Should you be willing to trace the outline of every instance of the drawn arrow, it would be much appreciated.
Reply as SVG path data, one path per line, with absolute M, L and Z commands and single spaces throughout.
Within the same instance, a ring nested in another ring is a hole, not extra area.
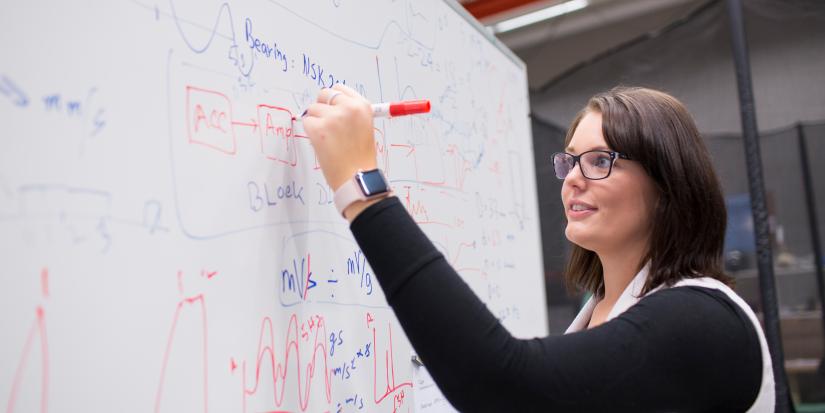
M 415 151 L 415 147 L 413 145 L 403 144 L 392 144 L 389 146 L 394 147 L 402 147 L 407 148 L 410 150 L 409 151 L 406 155 L 406 157 L 408 157 Z
M 257 130 L 258 124 L 253 118 L 250 118 L 251 122 L 252 123 L 250 123 L 235 121 L 230 122 L 234 125 L 248 126 L 253 128 L 253 133 Z

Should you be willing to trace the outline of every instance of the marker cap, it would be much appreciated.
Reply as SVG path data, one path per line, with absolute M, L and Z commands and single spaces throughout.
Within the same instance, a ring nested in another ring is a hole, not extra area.
M 412 101 L 394 102 L 390 104 L 389 113 L 391 117 L 399 116 L 422 113 L 429 113 L 431 106 L 429 100 L 410 100 Z

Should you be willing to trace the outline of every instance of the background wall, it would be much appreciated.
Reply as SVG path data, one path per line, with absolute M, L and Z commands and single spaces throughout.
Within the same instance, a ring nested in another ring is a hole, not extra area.
M 753 236 L 734 65 L 731 55 L 725 3 L 721 1 L 593 1 L 586 9 L 499 36 L 528 64 L 547 287 L 551 333 L 562 333 L 581 305 L 582 296 L 567 293 L 560 275 L 569 248 L 563 234 L 565 222 L 559 197 L 560 186 L 549 163 L 549 154 L 562 148 L 565 129 L 590 96 L 618 85 L 640 85 L 664 90 L 684 102 L 694 116 L 712 154 L 728 202 L 729 220 L 726 253 L 727 270 L 737 278 L 737 291 L 757 310 L 761 309 L 757 274 L 754 268 Z M 783 338 L 789 371 L 801 366 L 816 367 L 823 354 L 821 310 L 817 296 L 810 224 L 804 194 L 800 156 L 808 156 L 821 238 L 825 233 L 825 166 L 821 161 L 825 153 L 825 3 L 807 0 L 776 1 L 752 0 L 745 2 L 745 17 L 765 178 L 771 219 Z M 799 134 L 803 134 L 808 150 L 802 154 L 799 149 Z M 799 394 L 801 384 L 792 375 L 791 384 Z M 821 391 L 814 396 L 825 400 Z

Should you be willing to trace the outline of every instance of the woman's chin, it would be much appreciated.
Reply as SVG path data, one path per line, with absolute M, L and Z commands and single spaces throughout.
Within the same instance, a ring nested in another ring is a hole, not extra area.
M 593 236 L 583 231 L 580 231 L 568 225 L 565 231 L 566 238 L 571 242 L 576 245 L 587 250 L 594 251 L 597 243 Z

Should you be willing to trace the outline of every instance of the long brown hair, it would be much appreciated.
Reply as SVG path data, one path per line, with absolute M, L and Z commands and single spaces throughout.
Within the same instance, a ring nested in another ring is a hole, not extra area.
M 575 118 L 567 132 L 565 146 L 569 145 L 572 135 L 585 114 L 596 111 L 602 115 L 602 131 L 606 142 L 611 149 L 628 155 L 632 160 L 641 164 L 654 183 L 658 194 L 658 202 L 652 216 L 650 245 L 638 265 L 638 271 L 649 261 L 650 265 L 648 278 L 641 293 L 643 295 L 663 284 L 669 286 L 684 278 L 711 277 L 732 285 L 733 279 L 724 273 L 722 258 L 727 217 L 723 195 L 707 149 L 691 116 L 681 102 L 666 93 L 650 89 L 634 87 L 619 87 L 593 96 Z M 596 253 L 574 244 L 565 271 L 565 277 L 570 288 L 581 288 L 600 296 L 604 295 L 603 269 Z

